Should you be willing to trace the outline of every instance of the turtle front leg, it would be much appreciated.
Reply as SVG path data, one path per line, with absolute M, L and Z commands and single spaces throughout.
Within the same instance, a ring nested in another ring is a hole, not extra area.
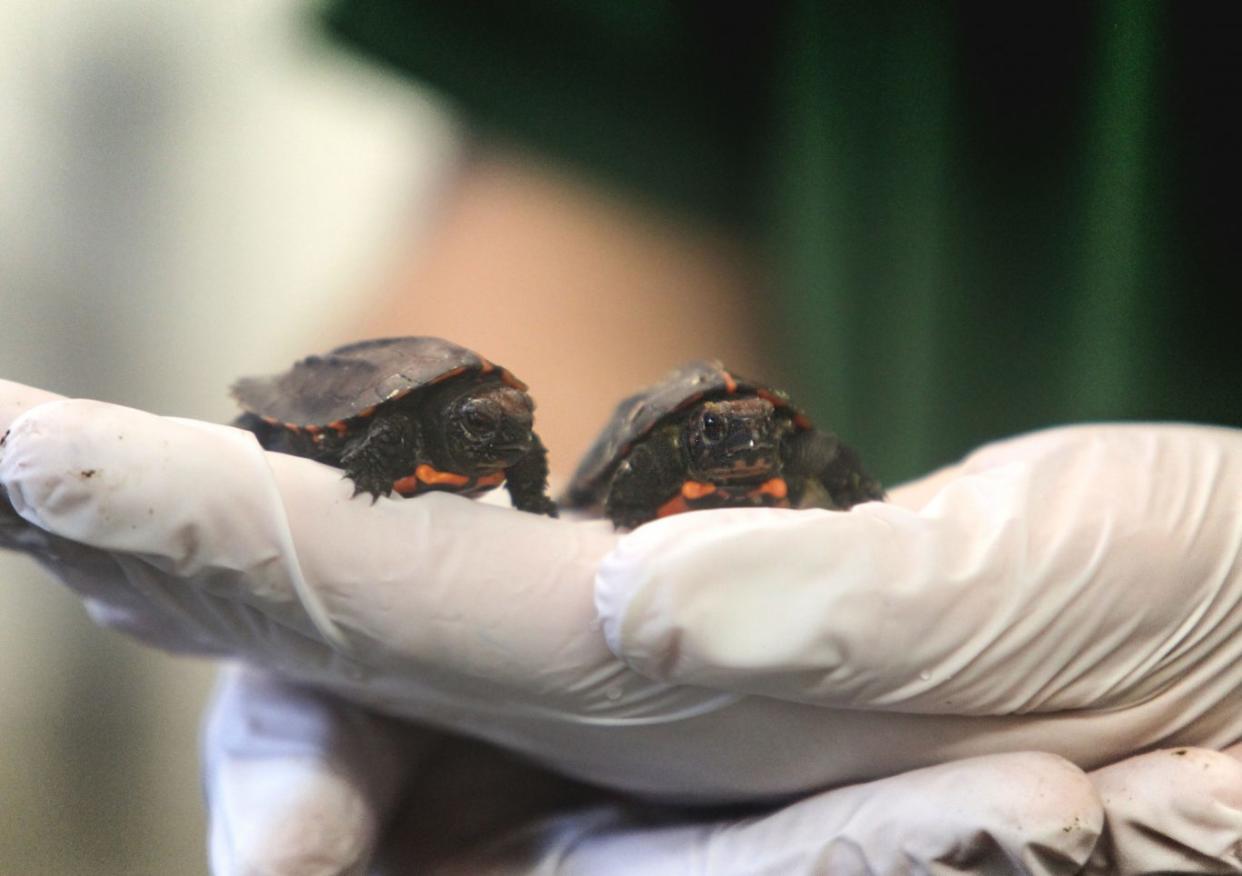
M 533 445 L 530 451 L 520 460 L 506 470 L 506 488 L 510 495 L 514 507 L 520 510 L 554 517 L 558 516 L 557 506 L 547 493 L 548 466 L 546 449 L 538 435 L 532 433 Z
M 881 484 L 867 473 L 858 454 L 831 433 L 811 430 L 788 435 L 783 446 L 783 463 L 786 479 L 791 485 L 805 483 L 805 487 L 790 498 L 794 508 L 807 503 L 801 502 L 806 494 L 814 497 L 813 505 L 834 510 L 845 510 L 861 502 L 885 499 Z M 816 494 L 826 493 L 826 497 Z
M 363 492 L 371 493 L 374 501 L 381 495 L 390 495 L 395 481 L 408 473 L 412 461 L 421 458 L 418 430 L 410 418 L 397 414 L 376 416 L 371 422 L 366 434 L 351 443 L 341 455 L 340 460 L 348 478 L 355 484 L 354 497 Z
M 682 485 L 686 478 L 685 469 L 676 444 L 672 441 L 650 440 L 635 447 L 614 473 L 605 502 L 605 515 L 619 528 L 632 528 L 656 518 L 662 508 L 679 497 Z

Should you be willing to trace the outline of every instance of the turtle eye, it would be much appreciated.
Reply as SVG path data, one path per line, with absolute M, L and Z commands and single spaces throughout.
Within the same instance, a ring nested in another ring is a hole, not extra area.
M 479 437 L 488 437 L 494 433 L 498 424 L 498 418 L 496 412 L 472 404 L 463 411 L 463 419 L 468 431 L 473 435 Z
M 702 427 L 701 431 L 705 442 L 709 444 L 713 444 L 717 443 L 724 438 L 727 432 L 727 425 L 724 417 L 710 412 L 703 415 L 702 422 Z

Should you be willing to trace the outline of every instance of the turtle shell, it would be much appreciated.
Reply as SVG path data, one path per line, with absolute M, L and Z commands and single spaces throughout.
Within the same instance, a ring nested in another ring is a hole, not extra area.
M 370 415 L 376 407 L 445 380 L 472 375 L 497 374 L 507 383 L 525 391 L 526 387 L 508 372 L 466 348 L 437 337 L 414 336 L 365 340 L 339 347 L 326 354 L 309 356 L 294 364 L 288 371 L 274 376 L 242 378 L 230 390 L 243 409 L 270 422 L 296 428 L 334 424 Z
M 676 368 L 654 384 L 620 402 L 605 428 L 584 456 L 571 481 L 563 502 L 570 507 L 585 507 L 600 501 L 614 472 L 635 445 L 651 432 L 660 422 L 703 400 L 733 396 L 758 395 L 777 407 L 789 410 L 798 429 L 803 430 L 813 428 L 805 414 L 792 406 L 787 395 L 762 383 L 731 373 L 719 360 L 695 360 Z

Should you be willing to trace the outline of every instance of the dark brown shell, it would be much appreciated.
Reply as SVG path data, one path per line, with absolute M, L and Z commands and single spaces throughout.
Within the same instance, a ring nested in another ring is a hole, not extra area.
M 398 337 L 361 341 L 336 348 L 325 355 L 312 355 L 294 364 L 288 371 L 277 375 L 241 378 L 230 390 L 243 409 L 266 420 L 294 426 L 322 426 L 367 415 L 380 405 L 444 380 L 494 373 L 516 386 L 526 388 L 505 371 L 466 348 L 437 337 Z
M 620 402 L 608 423 L 582 459 L 561 502 L 568 507 L 588 507 L 602 500 L 613 473 L 634 446 L 653 430 L 657 424 L 703 399 L 742 395 L 760 395 L 778 406 L 791 410 L 796 424 L 803 429 L 810 428 L 810 423 L 802 412 L 792 407 L 786 394 L 759 382 L 730 373 L 718 360 L 694 360 L 673 370 L 656 383 Z

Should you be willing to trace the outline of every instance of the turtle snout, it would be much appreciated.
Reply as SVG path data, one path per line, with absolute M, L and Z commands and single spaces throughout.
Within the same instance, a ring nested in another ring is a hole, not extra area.
M 758 435 L 753 431 L 748 430 L 739 430 L 728 438 L 725 448 L 730 455 L 745 454 L 769 447 L 770 443 L 765 437 Z
M 738 476 L 760 473 L 769 469 L 774 465 L 777 457 L 776 447 L 769 428 L 764 423 L 748 423 L 734 430 L 728 437 L 723 448 L 724 461 L 730 474 Z
M 532 450 L 534 443 L 533 434 L 530 430 L 529 425 L 512 424 L 498 435 L 491 446 L 492 452 L 503 466 L 508 466 L 516 462 Z
M 724 444 L 724 452 L 731 457 L 746 457 L 769 456 L 775 452 L 775 445 L 772 424 L 767 418 L 739 422 L 728 436 Z

